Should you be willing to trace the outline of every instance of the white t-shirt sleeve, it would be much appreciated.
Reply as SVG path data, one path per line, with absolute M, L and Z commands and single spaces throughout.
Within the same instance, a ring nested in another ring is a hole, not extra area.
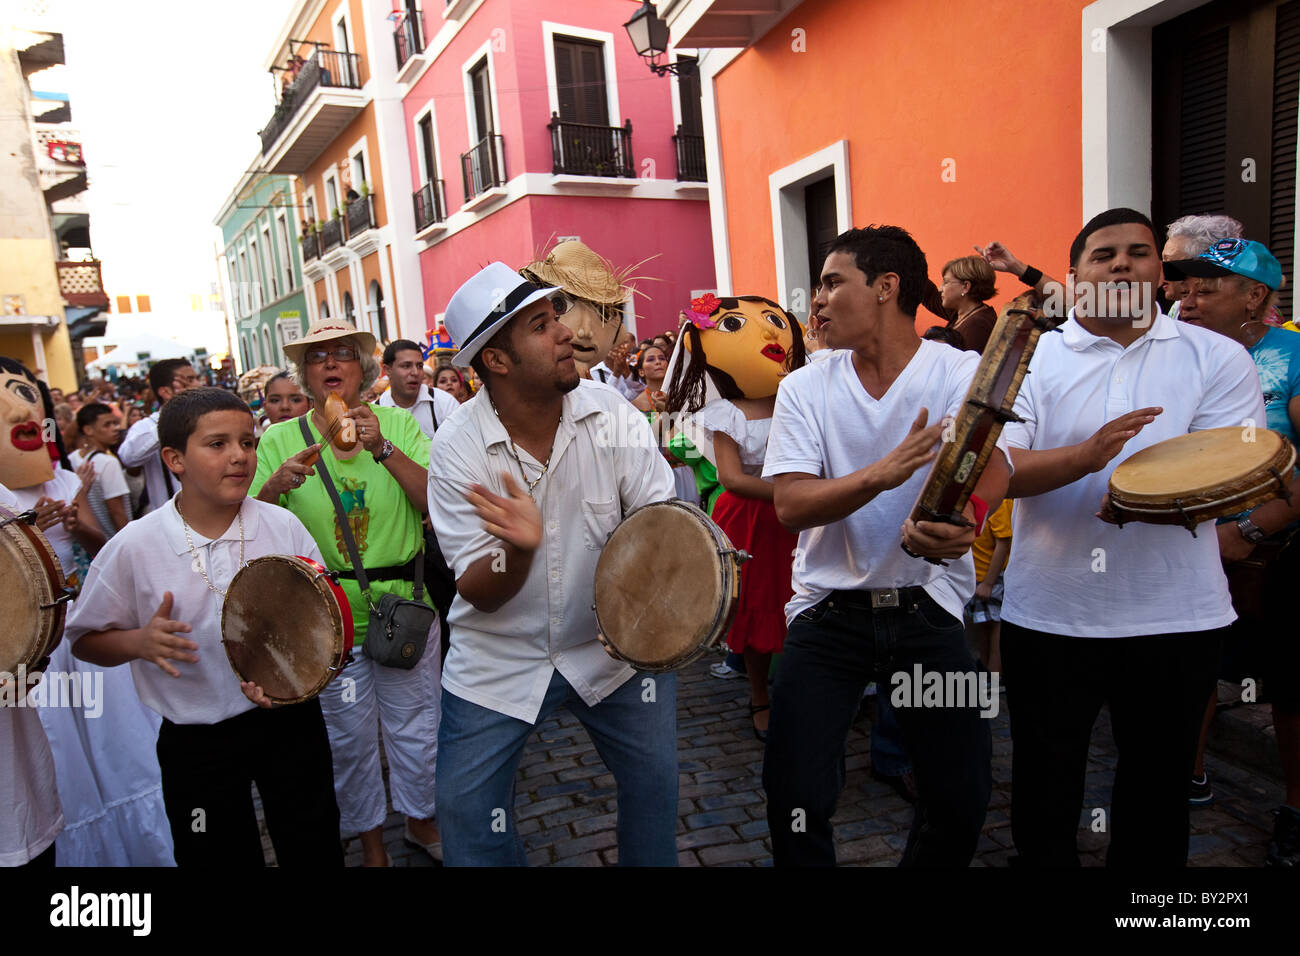
M 787 473 L 800 473 L 821 476 L 823 472 L 824 450 L 822 446 L 820 424 L 805 403 L 799 379 L 786 379 L 779 387 L 768 439 L 763 478 L 770 478 Z M 828 389 L 831 383 L 819 375 L 819 383 Z
M 159 445 L 156 421 L 152 415 L 142 419 L 129 429 L 118 451 L 118 457 L 126 467 L 137 467 L 143 465 L 159 452 Z
M 1265 407 L 1257 369 L 1249 353 L 1233 344 L 1233 348 L 1223 348 L 1223 361 L 1218 364 L 1210 378 L 1199 406 L 1189 426 L 1189 432 L 1219 427 L 1243 427 L 1252 424 L 1258 428 L 1267 428 Z
M 132 563 L 123 552 L 123 545 L 131 536 L 120 534 L 111 539 L 91 565 L 84 584 L 66 619 L 65 636 L 71 644 L 89 632 L 113 629 L 131 630 L 142 626 L 148 622 L 139 620 L 132 596 L 135 592 Z
M 114 456 L 107 454 L 101 454 L 96 456 L 94 460 L 101 491 L 105 499 L 109 500 L 122 496 L 129 496 L 130 492 L 122 465 Z

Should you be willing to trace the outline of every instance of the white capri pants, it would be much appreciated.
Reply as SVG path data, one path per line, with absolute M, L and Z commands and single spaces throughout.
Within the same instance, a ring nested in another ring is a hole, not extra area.
M 354 661 L 319 694 L 332 750 L 335 793 L 340 812 L 341 834 L 361 833 L 383 825 L 387 811 L 376 729 L 381 730 L 389 768 L 389 783 L 393 808 L 406 816 L 422 819 L 435 816 L 435 773 L 440 715 L 440 625 L 435 621 L 423 657 L 414 669 L 406 670 L 377 665 L 359 648 L 354 651 Z

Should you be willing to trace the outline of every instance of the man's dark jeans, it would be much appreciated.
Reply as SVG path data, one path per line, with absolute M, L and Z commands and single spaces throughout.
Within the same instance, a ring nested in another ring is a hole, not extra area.
M 867 592 L 839 591 L 799 615 L 790 625 L 773 687 L 773 706 L 763 777 L 768 800 L 769 827 L 776 865 L 830 866 L 836 862 L 831 821 L 844 781 L 844 748 L 867 682 L 877 680 L 882 695 L 893 693 L 892 675 L 899 671 L 912 676 L 917 663 L 925 673 L 972 674 L 978 669 L 966 643 L 964 625 L 918 588 L 901 589 L 900 607 L 872 609 Z M 895 707 L 907 752 L 912 759 L 919 801 L 901 866 L 967 866 L 973 857 L 991 794 L 991 731 L 976 699 L 963 706 L 912 707 Z

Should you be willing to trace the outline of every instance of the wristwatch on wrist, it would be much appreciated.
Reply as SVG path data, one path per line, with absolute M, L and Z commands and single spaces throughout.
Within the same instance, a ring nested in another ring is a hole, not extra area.
M 1252 522 L 1249 517 L 1242 517 L 1236 523 L 1238 529 L 1244 539 L 1253 544 L 1257 543 L 1266 537 L 1266 533 Z
M 377 463 L 381 463 L 391 456 L 395 449 L 391 440 L 385 439 L 381 447 L 381 451 L 373 456 Z

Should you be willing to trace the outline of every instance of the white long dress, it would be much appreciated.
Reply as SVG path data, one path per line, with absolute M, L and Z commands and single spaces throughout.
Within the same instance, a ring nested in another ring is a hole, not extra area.
M 139 701 L 128 664 L 105 669 L 74 658 L 67 642 L 61 642 L 52 654 L 46 674 L 68 674 L 84 688 L 93 687 L 93 698 L 82 697 L 82 707 L 41 705 L 38 710 L 53 755 L 58 793 L 66 825 L 55 841 L 57 866 L 175 866 L 173 847 L 162 794 L 156 746 L 160 718 Z M 74 473 L 57 469 L 53 480 L 40 486 L 12 490 L 22 508 L 31 508 L 41 496 L 70 502 L 81 485 Z M 72 540 L 60 524 L 44 531 L 65 569 L 72 568 Z

